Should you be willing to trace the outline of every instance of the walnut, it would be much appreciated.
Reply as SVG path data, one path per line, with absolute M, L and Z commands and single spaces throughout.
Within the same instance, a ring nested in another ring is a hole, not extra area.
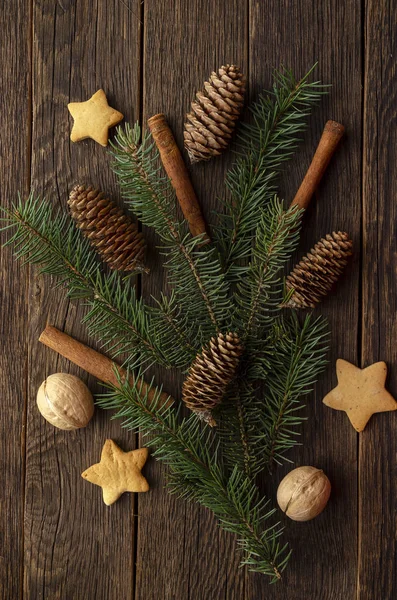
M 85 427 L 93 416 L 94 408 L 94 401 L 91 393 L 85 384 L 77 377 L 70 374 L 58 373 L 50 376 L 42 383 L 38 391 L 37 398 L 37 404 L 40 412 L 47 421 L 59 429 L 67 430 L 71 430 Z
M 281 509 L 287 516 L 296 521 L 307 521 L 313 519 L 322 512 L 328 501 L 331 490 L 331 485 L 329 480 L 323 471 L 311 466 L 303 466 L 295 469 L 286 475 L 279 485 L 277 493 L 277 501 Z

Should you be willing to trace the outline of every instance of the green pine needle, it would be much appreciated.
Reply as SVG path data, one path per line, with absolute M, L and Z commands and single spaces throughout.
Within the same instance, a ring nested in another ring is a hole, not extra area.
M 261 95 L 257 101 L 251 106 L 252 122 L 241 126 L 240 130 L 237 160 L 226 176 L 226 185 L 230 196 L 225 200 L 226 212 L 220 216 L 217 238 L 229 279 L 233 281 L 238 280 L 244 272 L 240 263 L 250 257 L 251 251 L 252 232 L 255 231 L 258 220 L 277 191 L 276 186 L 278 176 L 285 162 L 291 158 L 306 127 L 306 120 L 312 108 L 326 92 L 326 88 L 317 81 L 313 82 L 309 81 L 315 66 L 298 82 L 289 70 L 274 71 L 274 85 L 271 91 Z
M 147 391 L 143 392 L 141 375 L 137 374 L 137 384 L 131 385 L 120 380 L 118 386 L 109 386 L 109 392 L 100 397 L 98 404 L 103 408 L 115 410 L 114 418 L 123 418 L 123 427 L 144 433 L 146 445 L 154 448 L 154 455 L 168 466 L 169 472 L 168 484 L 171 492 L 189 500 L 194 500 L 213 512 L 218 519 L 222 528 L 236 535 L 244 555 L 242 564 L 247 564 L 251 570 L 266 574 L 274 581 L 278 580 L 287 563 L 290 554 L 287 545 L 280 545 L 279 540 L 282 530 L 274 519 L 275 509 L 269 508 L 269 501 L 260 497 L 258 489 L 252 479 L 248 477 L 235 466 L 230 474 L 226 474 L 213 431 L 204 428 L 194 415 L 180 420 L 178 410 L 162 405 L 160 400 L 162 389 L 151 387 L 154 392 L 153 399 L 149 399 Z
M 128 124 L 117 128 L 116 140 L 113 146 L 113 169 L 117 176 L 122 194 L 131 210 L 139 217 L 143 224 L 153 228 L 160 238 L 162 251 L 165 255 L 170 284 L 174 288 L 177 301 L 187 319 L 198 324 L 197 349 L 201 347 L 208 338 L 220 331 L 222 325 L 231 313 L 232 305 L 228 286 L 215 248 L 202 244 L 202 236 L 191 238 L 185 221 L 181 221 L 176 209 L 177 203 L 174 191 L 169 181 L 159 169 L 159 157 L 148 133 L 144 134 L 141 141 L 141 130 L 137 123 L 132 129 Z
M 64 285 L 70 298 L 84 301 L 89 309 L 84 319 L 89 331 L 114 358 L 124 354 L 126 366 L 135 367 L 142 365 L 148 366 L 155 363 L 166 367 L 179 366 L 181 359 L 175 348 L 162 347 L 162 332 L 166 329 L 168 333 L 175 329 L 169 319 L 170 313 L 176 309 L 171 303 L 164 307 L 161 302 L 156 309 L 146 306 L 142 299 L 137 299 L 134 288 L 116 272 L 109 275 L 104 275 L 95 253 L 88 242 L 75 227 L 67 216 L 53 210 L 52 204 L 31 194 L 25 202 L 21 201 L 10 210 L 3 210 L 3 229 L 15 230 L 6 244 L 13 244 L 15 258 L 41 266 L 41 273 L 58 277 L 58 285 Z M 183 362 L 189 361 L 192 351 L 188 352 Z

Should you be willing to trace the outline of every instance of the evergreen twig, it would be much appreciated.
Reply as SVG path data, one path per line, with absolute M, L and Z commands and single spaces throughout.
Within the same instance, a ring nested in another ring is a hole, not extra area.
M 301 212 L 294 207 L 285 211 L 282 203 L 275 196 L 269 203 L 257 226 L 252 251 L 252 258 L 249 263 L 244 281 L 238 284 L 235 294 L 236 301 L 238 305 L 237 316 L 237 326 L 243 333 L 242 341 L 246 345 L 250 343 L 255 344 L 263 338 L 263 330 L 275 318 L 275 314 L 280 311 L 280 298 L 283 292 L 282 270 L 290 258 L 297 245 L 299 238 Z
M 220 218 L 218 229 L 218 243 L 224 257 L 225 268 L 230 280 L 237 280 L 245 269 L 240 263 L 250 256 L 252 235 L 261 214 L 276 192 L 276 182 L 282 166 L 293 154 L 302 133 L 306 128 L 306 119 L 314 105 L 327 90 L 318 81 L 312 82 L 308 81 L 316 65 L 298 82 L 290 71 L 286 69 L 274 72 L 274 83 L 272 91 L 261 95 L 256 103 L 251 106 L 252 122 L 241 124 L 237 161 L 227 174 L 226 183 L 230 196 L 225 200 L 226 211 Z
M 282 203 L 275 197 L 269 204 L 258 225 L 252 252 L 252 259 L 248 266 L 243 282 L 238 284 L 235 293 L 235 300 L 238 306 L 236 313 L 235 328 L 242 332 L 241 337 L 250 364 L 243 376 L 249 381 L 258 380 L 258 356 L 259 358 L 259 371 L 265 366 L 258 353 L 263 347 L 267 329 L 273 324 L 276 315 L 280 310 L 280 297 L 282 297 L 282 283 L 280 272 L 289 258 L 297 243 L 299 236 L 300 211 L 295 208 L 285 211 Z M 246 473 L 256 473 L 266 465 L 259 458 L 256 447 L 248 433 L 248 423 L 256 422 L 259 414 L 263 412 L 261 407 L 256 407 L 254 390 L 246 384 L 247 388 L 235 394 L 232 403 L 224 404 L 228 423 L 235 423 L 233 430 L 240 437 L 242 454 L 244 458 L 244 469 Z M 233 445 L 228 443 L 230 431 L 226 431 L 226 457 L 231 450 L 230 462 L 239 461 Z M 256 416 L 252 412 L 255 405 Z M 233 410 L 235 414 L 232 419 Z
M 263 409 L 261 413 L 261 426 L 257 432 L 257 446 L 266 466 L 270 469 L 273 463 L 281 464 L 285 457 L 286 452 L 296 445 L 298 432 L 297 427 L 306 419 L 301 414 L 303 407 L 302 398 L 311 392 L 319 374 L 324 368 L 326 364 L 325 355 L 327 349 L 328 335 L 328 327 L 326 321 L 321 318 L 313 320 L 307 315 L 301 326 L 294 312 L 289 319 L 279 320 L 274 327 L 278 329 L 277 339 L 273 338 L 272 345 L 268 355 L 268 373 L 264 393 Z
M 159 163 L 158 151 L 152 142 L 150 135 L 146 133 L 141 136 L 141 129 L 137 123 L 132 129 L 128 124 L 123 128 L 118 126 L 115 144 L 112 144 L 114 161 L 113 169 L 117 176 L 122 193 L 127 203 L 144 224 L 155 229 L 163 244 L 162 248 L 167 258 L 166 266 L 170 273 L 170 282 L 174 287 L 179 301 L 187 315 L 201 325 L 198 338 L 201 344 L 212 335 L 220 331 L 221 325 L 227 318 L 232 308 L 227 284 L 215 248 L 202 245 L 202 237 L 191 238 L 185 223 L 180 221 L 177 214 L 175 193 L 168 179 L 163 176 Z
M 124 427 L 138 431 L 143 431 L 148 445 L 154 447 L 154 455 L 160 460 L 166 463 L 170 471 L 169 485 L 172 492 L 191 500 L 195 500 L 213 512 L 224 529 L 237 535 L 244 554 L 243 564 L 249 565 L 250 569 L 269 575 L 273 581 L 279 579 L 290 555 L 287 545 L 281 546 L 278 540 L 282 530 L 277 523 L 267 524 L 276 511 L 268 506 L 269 502 L 263 498 L 259 500 L 259 493 L 251 477 L 246 477 L 236 466 L 228 476 L 224 470 L 212 431 L 204 433 L 201 425 L 193 415 L 178 424 L 178 413 L 172 408 L 160 407 L 158 402 L 162 389 L 158 388 L 152 401 L 142 391 L 141 383 L 131 386 L 120 381 L 118 388 L 112 387 L 110 392 L 101 397 L 99 404 L 104 408 L 117 411 L 113 418 L 124 418 Z M 141 381 L 139 374 L 136 381 Z
M 67 295 L 72 299 L 84 300 L 89 309 L 84 319 L 91 335 L 95 336 L 112 354 L 114 358 L 122 354 L 126 355 L 126 365 L 132 367 L 147 363 L 151 364 L 155 363 L 170 367 L 174 364 L 166 357 L 164 351 L 159 344 L 155 329 L 151 323 L 151 309 L 145 305 L 142 299 L 137 300 L 134 288 L 124 282 L 119 274 L 104 275 L 94 252 L 87 241 L 68 219 L 66 215 L 54 212 L 51 204 L 47 201 L 30 194 L 27 200 L 8 210 L 3 209 L 3 216 L 4 229 L 14 229 L 14 233 L 7 243 L 14 245 L 16 258 L 43 266 L 40 272 L 60 277 L 59 285 L 67 286 Z

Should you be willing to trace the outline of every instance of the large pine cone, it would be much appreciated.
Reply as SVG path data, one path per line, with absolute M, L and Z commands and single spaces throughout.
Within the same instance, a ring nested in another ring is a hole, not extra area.
M 203 347 L 201 353 L 197 355 L 190 368 L 182 389 L 182 398 L 188 408 L 197 414 L 212 427 L 216 424 L 211 412 L 222 400 L 228 386 L 235 376 L 243 349 L 237 334 L 231 332 L 224 334 L 220 333 L 211 339 L 208 345 Z
M 207 160 L 222 153 L 228 145 L 243 106 L 245 89 L 245 79 L 238 67 L 231 65 L 221 66 L 217 73 L 212 72 L 210 79 L 204 83 L 204 90 L 197 93 L 196 98 L 191 105 L 191 112 L 187 114 L 187 119 L 184 130 L 184 143 L 192 163 L 202 160 Z
M 111 269 L 122 271 L 147 271 L 143 264 L 146 245 L 143 235 L 139 230 L 135 222 L 127 215 L 116 204 L 97 189 L 80 185 L 76 185 L 71 192 L 68 201 L 71 215 L 78 227 L 89 240 L 101 257 L 103 261 L 107 263 Z
M 314 247 L 295 267 L 286 280 L 286 286 L 287 292 L 293 292 L 288 302 L 283 305 L 292 308 L 313 308 L 330 290 L 341 274 L 347 262 L 347 258 L 352 254 L 352 242 L 346 232 L 332 232 L 318 242 Z

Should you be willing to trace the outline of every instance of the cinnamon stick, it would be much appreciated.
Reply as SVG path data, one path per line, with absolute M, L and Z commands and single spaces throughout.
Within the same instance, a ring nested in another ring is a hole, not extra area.
M 39 341 L 53 350 L 60 354 L 104 383 L 109 383 L 117 387 L 119 386 L 119 382 L 115 370 L 116 369 L 124 381 L 127 371 L 105 356 L 71 337 L 51 325 L 47 325 L 39 337 Z M 173 398 L 163 392 L 160 396 L 159 401 L 159 405 L 164 406 L 169 406 L 174 402 Z M 144 396 L 148 391 L 147 397 L 150 402 L 154 397 L 154 391 L 142 380 L 141 392 Z M 129 380 L 133 386 L 135 382 L 135 378 L 130 373 Z
M 290 206 L 296 205 L 303 209 L 307 208 L 314 193 L 319 184 L 345 130 L 343 125 L 335 121 L 329 120 L 325 126 L 321 138 L 309 168 L 294 199 Z
M 181 154 L 171 130 L 165 118 L 164 114 L 158 114 L 148 119 L 148 125 L 159 152 L 165 170 L 174 188 L 183 213 L 188 223 L 191 232 L 193 236 L 203 235 L 204 244 L 210 242 L 205 221 L 196 195 L 193 188 L 189 175 Z

